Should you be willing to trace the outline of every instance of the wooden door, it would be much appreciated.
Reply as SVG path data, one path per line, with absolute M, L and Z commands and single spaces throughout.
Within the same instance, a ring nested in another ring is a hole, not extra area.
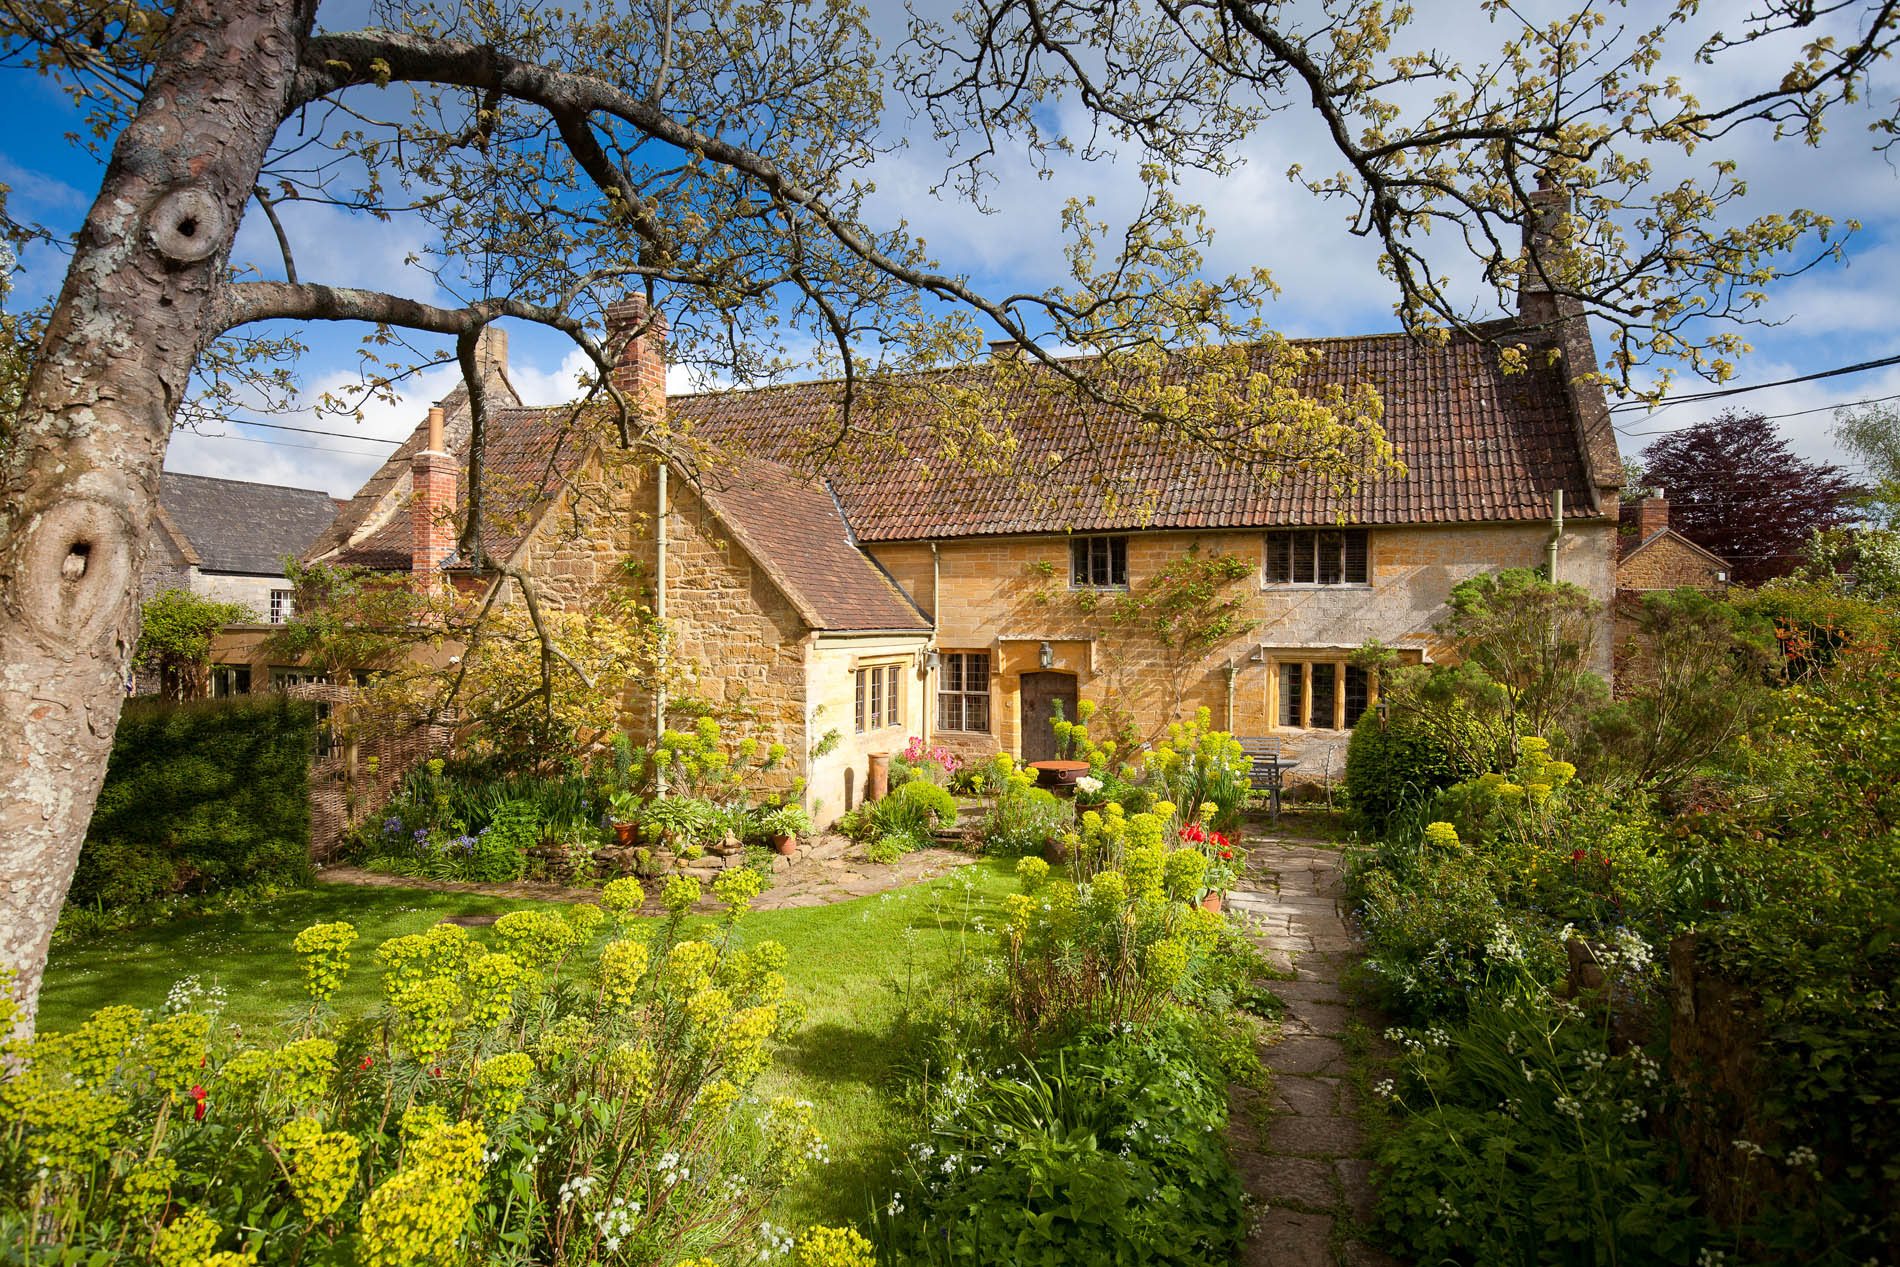
M 1075 721 L 1078 696 L 1075 674 L 1059 672 L 1024 673 L 1021 678 L 1022 714 L 1022 759 L 1025 763 L 1055 759 L 1058 755 L 1053 727 L 1057 702 L 1061 704 L 1063 718 Z

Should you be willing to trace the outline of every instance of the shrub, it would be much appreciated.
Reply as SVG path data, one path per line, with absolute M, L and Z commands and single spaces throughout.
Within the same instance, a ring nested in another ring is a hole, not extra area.
M 1487 772 L 1497 758 L 1501 737 L 1494 726 L 1465 709 L 1426 712 L 1397 706 L 1384 718 L 1374 709 L 1363 714 L 1355 726 L 1349 744 L 1344 777 L 1345 798 L 1361 830 L 1377 836 L 1406 805 L 1423 802 L 1439 789 Z
M 205 893 L 238 886 L 303 884 L 310 880 L 308 767 L 316 742 L 316 706 L 274 693 L 185 704 L 133 701 L 122 712 L 105 779 L 69 893 L 71 903 L 120 908 L 182 891 Z
M 981 844 L 982 852 L 989 855 L 1012 856 L 1040 853 L 1049 840 L 1073 831 L 1075 818 L 1073 804 L 1033 785 L 1031 776 L 1022 772 L 1013 772 L 1005 777 L 994 806 L 982 829 Z
M 1227 1076 L 1189 1026 L 1165 1022 L 1140 1029 L 1094 1030 L 1039 1058 L 1023 1074 L 955 1074 L 932 1104 L 932 1130 L 910 1151 L 909 1180 L 878 1229 L 887 1250 L 900 1261 L 1049 1265 L 1083 1263 L 1227 1264 L 1245 1229 L 1241 1185 L 1225 1147 Z
M 449 924 L 391 940 L 364 956 L 348 923 L 316 925 L 295 939 L 312 1005 L 283 1041 L 254 1045 L 202 1013 L 147 1015 L 129 1007 L 104 1008 L 73 1034 L 43 1034 L 12 1053 L 0 1074 L 0 1241 L 37 1262 L 143 1261 L 155 1240 L 160 1264 L 267 1261 L 374 1265 L 431 1262 L 663 1262 L 755 1244 L 759 1217 L 774 1194 L 823 1152 L 808 1105 L 778 1098 L 760 1109 L 749 1093 L 797 1015 L 783 999 L 785 950 L 770 942 L 743 947 L 735 931 L 760 881 L 736 869 L 714 884 L 728 909 L 700 934 L 684 936 L 684 912 L 700 894 L 693 884 L 649 942 L 613 938 L 598 908 L 511 912 L 495 924 L 492 946 Z M 380 968 L 383 1006 L 364 1022 L 338 1021 L 326 1001 L 366 958 Z M 11 994 L 0 989 L 0 1026 L 12 1027 Z

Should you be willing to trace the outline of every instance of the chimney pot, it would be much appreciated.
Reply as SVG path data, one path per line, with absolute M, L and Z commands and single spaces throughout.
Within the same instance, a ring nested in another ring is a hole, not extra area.
M 610 378 L 637 415 L 650 426 L 660 425 L 666 417 L 666 342 L 667 324 L 663 313 L 654 312 L 649 322 L 647 305 L 643 297 L 634 295 L 606 307 L 606 347 L 619 353 Z
M 444 409 L 439 405 L 430 407 L 428 415 L 427 451 L 434 453 L 444 452 L 444 428 L 445 416 Z

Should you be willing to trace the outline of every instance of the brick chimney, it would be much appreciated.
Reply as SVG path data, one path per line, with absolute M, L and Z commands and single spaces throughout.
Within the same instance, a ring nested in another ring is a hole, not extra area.
M 1522 229 L 1524 269 L 1519 281 L 1519 316 L 1525 325 L 1546 326 L 1560 318 L 1559 301 L 1534 265 L 1540 259 L 1548 271 L 1555 272 L 1562 247 L 1557 241 L 1556 232 L 1570 204 L 1567 192 L 1544 177 L 1540 177 L 1538 188 L 1527 195 L 1526 217 Z
M 649 322 L 645 298 L 633 295 L 606 307 L 606 347 L 621 352 L 610 378 L 635 412 L 635 426 L 658 427 L 666 417 L 666 321 L 663 313 L 653 313 Z
M 1663 490 L 1658 490 L 1658 496 L 1644 498 L 1638 505 L 1638 541 L 1646 541 L 1651 537 L 1669 526 L 1669 503 L 1661 494 Z
M 412 457 L 412 491 L 410 505 L 412 552 L 412 572 L 419 578 L 432 579 L 454 550 L 457 533 L 453 517 L 455 508 L 458 470 L 455 458 L 447 452 L 444 437 L 444 410 L 438 406 L 429 410 L 427 447 Z

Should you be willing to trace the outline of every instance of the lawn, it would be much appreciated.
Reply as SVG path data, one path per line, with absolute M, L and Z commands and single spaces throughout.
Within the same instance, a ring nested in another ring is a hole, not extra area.
M 958 954 L 967 934 L 970 950 L 988 950 L 994 939 L 965 933 L 967 921 L 980 916 L 996 928 L 1001 895 L 1016 888 L 1010 863 L 981 862 L 939 879 L 838 905 L 756 913 L 743 925 L 746 937 L 779 940 L 789 951 L 790 995 L 806 1008 L 805 1026 L 784 1048 L 759 1088 L 762 1095 L 790 1094 L 814 1102 L 833 1162 L 787 1193 L 772 1221 L 791 1226 L 862 1220 L 904 1145 L 905 1124 L 887 1085 L 905 1057 L 894 1031 L 903 984 L 941 970 Z M 547 904 L 420 890 L 323 885 L 241 912 L 107 934 L 55 950 L 42 992 L 41 1028 L 69 1029 L 97 1008 L 116 1002 L 155 1008 L 179 979 L 193 974 L 229 993 L 224 1018 L 253 1033 L 303 1006 L 292 936 L 311 923 L 346 919 L 359 930 L 356 965 L 337 1000 L 340 1010 L 362 1012 L 377 1001 L 376 973 L 367 964 L 369 952 L 384 939 L 420 931 L 450 915 L 498 914 Z

